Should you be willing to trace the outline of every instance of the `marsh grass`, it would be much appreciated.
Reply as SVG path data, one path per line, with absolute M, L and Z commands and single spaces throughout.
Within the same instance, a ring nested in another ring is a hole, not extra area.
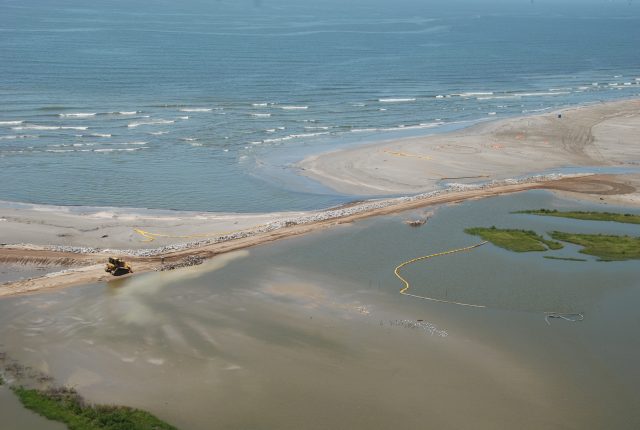
M 550 234 L 553 239 L 579 245 L 583 247 L 579 252 L 585 254 L 596 256 L 602 261 L 620 261 L 636 259 L 640 259 L 640 237 L 596 234 L 577 234 L 555 231 Z
M 11 387 L 14 392 L 25 407 L 49 419 L 65 423 L 70 430 L 174 430 L 176 428 L 164 422 L 147 412 L 127 407 L 117 406 L 94 405 L 86 403 L 82 397 L 74 390 L 69 388 L 52 388 L 45 390 L 28 389 L 21 386 Z
M 632 224 L 640 224 L 640 215 L 636 214 L 624 213 L 599 212 L 591 211 L 561 211 L 545 209 L 539 209 L 537 210 L 527 210 L 512 212 L 516 214 L 528 214 L 542 216 L 550 216 L 582 220 L 599 221 L 607 221 Z
M 479 236 L 483 239 L 488 241 L 499 247 L 516 252 L 535 252 L 546 251 L 549 249 L 555 250 L 564 248 L 561 243 L 545 239 L 545 238 L 533 231 L 528 230 L 506 229 L 499 229 L 494 226 L 490 228 L 478 227 L 464 229 L 467 234 Z

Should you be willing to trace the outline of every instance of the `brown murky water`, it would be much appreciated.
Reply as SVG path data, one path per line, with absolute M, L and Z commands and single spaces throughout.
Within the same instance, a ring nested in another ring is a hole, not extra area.
M 90 400 L 145 408 L 183 429 L 237 428 L 320 429 L 492 429 L 501 428 L 634 429 L 639 427 L 640 347 L 638 309 L 640 302 L 640 268 L 637 262 L 601 263 L 591 258 L 585 263 L 545 260 L 540 253 L 515 254 L 487 245 L 470 252 L 435 259 L 408 267 L 404 272 L 416 294 L 482 304 L 489 308 L 475 309 L 415 299 L 397 294 L 401 286 L 392 273 L 395 266 L 406 259 L 475 243 L 478 239 L 462 233 L 463 227 L 486 225 L 535 229 L 540 232 L 558 230 L 639 234 L 637 226 L 574 221 L 509 214 L 513 209 L 579 207 L 539 191 L 439 208 L 428 224 L 415 230 L 401 223 L 405 215 L 371 220 L 216 258 L 209 264 L 175 272 L 151 274 L 113 283 L 69 289 L 51 294 L 0 300 L 0 349 L 19 361 L 53 375 L 60 382 L 77 387 Z M 573 323 L 556 319 L 546 324 L 543 311 L 584 312 L 584 321 Z M 575 256 L 576 248 L 570 247 L 553 255 Z

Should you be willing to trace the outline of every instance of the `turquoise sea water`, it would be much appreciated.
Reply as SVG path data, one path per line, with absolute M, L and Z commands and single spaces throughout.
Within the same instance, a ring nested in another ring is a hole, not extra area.
M 69 205 L 115 206 L 245 212 L 318 208 L 350 200 L 294 175 L 288 165 L 306 154 L 393 137 L 439 131 L 480 120 L 539 112 L 557 107 L 633 96 L 640 94 L 640 4 L 629 1 L 346 1 L 322 0 L 187 1 L 173 2 L 1 0 L 0 9 L 0 200 Z

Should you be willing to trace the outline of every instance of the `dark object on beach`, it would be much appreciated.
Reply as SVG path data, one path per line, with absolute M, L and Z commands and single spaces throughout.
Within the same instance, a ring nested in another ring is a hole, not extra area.
M 110 237 L 106 234 L 104 235 L 102 235 L 101 238 L 105 238 Z
M 114 276 L 119 276 L 131 273 L 133 273 L 131 266 L 122 259 L 113 257 L 109 257 L 108 262 L 105 267 L 105 271 L 112 274 Z
M 420 220 L 409 220 L 405 221 L 406 224 L 412 227 L 419 227 L 425 224 L 427 220 L 423 219 L 422 220 L 418 219 Z
M 558 118 L 561 119 L 562 118 L 562 114 L 558 114 Z
M 161 259 L 162 266 L 159 269 L 159 271 L 166 271 L 173 270 L 181 268 L 186 267 L 196 266 L 201 264 L 204 262 L 204 258 L 197 256 L 187 256 L 187 257 L 174 263 L 164 264 L 164 258 Z

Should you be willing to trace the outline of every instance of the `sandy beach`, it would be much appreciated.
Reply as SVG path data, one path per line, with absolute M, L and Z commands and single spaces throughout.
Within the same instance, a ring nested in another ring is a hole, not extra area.
M 442 182 L 472 182 L 516 177 L 555 168 L 574 166 L 638 166 L 640 162 L 640 147 L 637 143 L 637 137 L 640 133 L 640 100 L 634 99 L 573 108 L 537 115 L 506 119 L 480 124 L 455 132 L 372 144 L 308 157 L 297 165 L 303 174 L 340 192 L 367 195 L 419 193 L 432 189 Z
M 320 230 L 370 217 L 391 214 L 428 206 L 446 204 L 536 189 L 556 190 L 574 195 L 606 196 L 637 193 L 636 189 L 622 178 L 604 175 L 578 175 L 570 177 L 555 176 L 551 175 L 518 180 L 510 180 L 482 185 L 463 185 L 410 197 L 365 201 L 333 209 L 278 219 L 261 225 L 232 232 L 212 234 L 189 243 L 185 236 L 165 234 L 164 240 L 170 239 L 175 243 L 150 249 L 120 249 L 66 246 L 57 245 L 7 244 L 0 245 L 0 263 L 13 263 L 68 266 L 68 269 L 38 277 L 13 281 L 0 285 L 0 297 L 46 291 L 76 285 L 108 281 L 115 279 L 104 271 L 104 262 L 112 255 L 122 256 L 132 263 L 136 274 L 162 269 L 165 264 L 179 264 L 189 258 L 209 259 L 217 255 Z M 122 236 L 130 234 L 131 224 L 116 226 Z M 178 224 L 184 230 L 191 231 L 194 227 L 188 218 Z M 14 228 L 28 228 L 33 219 L 26 224 L 13 220 Z M 78 218 L 77 231 L 89 230 L 93 236 L 97 228 L 85 229 Z M 56 229 L 69 227 L 54 227 L 49 236 L 54 237 Z M 141 236 L 141 240 L 149 240 L 149 236 Z
M 538 174 L 546 169 L 565 166 L 639 166 L 640 146 L 632 144 L 640 128 L 640 100 L 628 100 L 563 110 L 548 114 L 496 121 L 452 133 L 376 144 L 314 156 L 299 163 L 303 173 L 341 192 L 365 194 L 397 193 L 408 196 L 357 202 L 321 211 L 256 214 L 230 214 L 132 209 L 56 207 L 5 202 L 0 207 L 0 263 L 60 266 L 70 269 L 38 277 L 7 282 L 0 286 L 0 296 L 28 293 L 112 279 L 102 268 L 109 255 L 122 255 L 133 263 L 136 273 L 157 270 L 165 263 L 179 263 L 189 257 L 210 258 L 216 255 L 373 216 L 395 213 L 426 206 L 443 204 L 535 189 L 546 189 L 561 193 L 566 197 L 615 205 L 640 205 L 640 173 L 611 175 L 577 174 Z

